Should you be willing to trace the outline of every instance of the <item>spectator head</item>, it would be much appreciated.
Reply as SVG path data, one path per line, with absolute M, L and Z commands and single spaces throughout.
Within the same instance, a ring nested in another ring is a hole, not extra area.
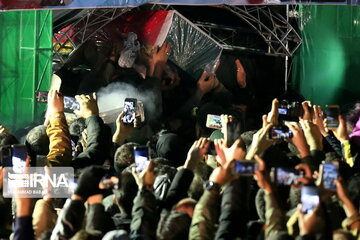
M 117 149 L 114 156 L 114 167 L 117 172 L 117 173 L 121 173 L 124 169 L 134 163 L 134 150 L 133 150 L 135 146 L 138 146 L 138 144 L 130 142 L 130 143 L 123 144 L 123 145 L 118 148 Z
M 118 204 L 121 210 L 129 216 L 131 216 L 131 213 L 133 205 L 133 201 L 137 193 L 138 189 L 138 187 L 134 178 L 131 172 L 131 168 L 126 168 L 121 174 L 121 185 L 119 189 L 118 190 L 114 190 L 115 195 L 117 204 Z
M 193 217 L 194 209 L 196 205 L 197 201 L 193 199 L 189 198 L 187 198 L 180 200 L 174 207 L 175 211 L 187 213 L 190 218 L 192 218 Z
M 157 175 L 154 184 L 154 193 L 157 199 L 162 200 L 165 198 L 169 188 L 170 188 L 171 182 L 175 175 L 177 171 L 176 168 L 171 166 L 171 162 L 169 160 L 162 158 L 156 158 L 151 160 L 155 163 L 155 171 Z
M 355 128 L 357 122 L 359 121 L 360 117 L 360 103 L 356 103 L 353 109 L 351 109 L 346 117 L 347 122 L 350 129 L 351 131 L 354 127 Z
M 360 205 L 360 187 L 359 189 L 360 183 L 360 175 L 358 174 L 350 178 L 347 189 L 349 194 L 349 196 L 352 201 L 357 209 L 359 209 Z
M 46 126 L 43 125 L 39 125 L 30 130 L 28 134 L 26 136 L 26 143 L 28 150 L 29 155 L 31 156 L 38 155 L 47 155 L 49 152 L 49 144 L 50 142 L 48 137 L 46 133 Z
M 204 183 L 209 179 L 211 172 L 212 174 L 213 169 L 204 162 L 202 160 L 196 167 L 194 170 L 194 177 L 192 182 L 189 188 L 188 193 L 189 197 L 190 197 L 196 200 L 199 200 L 202 195 L 204 190 L 203 187 Z
M 86 125 L 85 120 L 84 118 L 77 118 L 70 124 L 69 129 L 70 135 L 79 137 L 79 139 L 82 135 L 82 132 L 86 129 Z
M 171 162 L 173 166 L 177 167 L 182 165 L 185 161 L 187 150 L 185 149 L 185 145 L 183 141 L 181 140 L 179 136 L 173 133 L 165 133 L 160 136 L 156 144 L 156 148 L 157 154 L 159 157 L 167 159 Z
M 172 212 L 162 215 L 161 219 L 158 225 L 157 234 L 157 239 L 160 240 L 184 240 L 188 239 L 189 232 L 189 228 L 191 223 L 191 219 L 187 213 L 181 212 L 174 210 L 170 211 Z
M 5 133 L 1 133 L 0 136 L 0 147 L 8 145 L 18 144 L 19 142 L 16 138 L 16 137 L 11 134 Z
M 247 131 L 241 134 L 241 137 L 246 147 L 246 149 L 249 149 L 251 145 L 253 138 L 254 134 L 258 131 L 255 130 L 251 130 L 253 131 Z

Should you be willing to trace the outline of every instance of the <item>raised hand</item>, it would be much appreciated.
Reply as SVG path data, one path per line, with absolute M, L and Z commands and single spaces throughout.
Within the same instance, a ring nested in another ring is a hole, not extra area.
M 246 73 L 239 59 L 236 59 L 235 63 L 237 70 L 237 75 L 236 73 L 237 78 L 237 82 L 241 89 L 242 88 L 246 88 L 247 85 L 246 80 Z
M 237 139 L 231 147 L 227 147 L 226 141 L 222 139 L 216 139 L 214 142 L 215 148 L 217 155 L 217 162 L 222 166 L 223 166 L 228 162 L 234 160 L 244 160 L 246 156 L 246 151 L 244 147 L 244 143 L 243 143 L 242 139 Z
M 293 134 L 293 136 L 290 141 L 295 145 L 298 150 L 300 154 L 300 157 L 303 158 L 309 156 L 310 154 L 309 148 L 307 143 L 306 140 L 304 133 L 298 123 L 294 122 L 286 122 L 285 125 L 290 129 Z
M 50 116 L 55 113 L 62 112 L 64 111 L 64 106 L 63 97 L 61 93 L 56 90 L 50 90 L 48 94 L 48 101 L 47 116 Z
M 98 115 L 99 113 L 99 111 L 97 103 L 97 98 L 96 93 L 93 93 L 93 96 L 87 95 L 76 95 L 75 97 L 78 101 L 80 105 L 80 110 L 76 112 L 76 115 L 80 117 L 82 117 L 86 119 L 91 116 L 94 115 Z
M 314 111 L 312 122 L 317 125 L 322 135 L 325 137 L 329 135 L 328 130 L 326 127 L 325 122 L 325 118 L 324 113 L 319 105 L 314 105 L 313 108 L 313 113 Z
M 204 156 L 207 152 L 210 145 L 210 141 L 208 139 L 204 138 L 200 138 L 200 139 L 194 142 L 192 146 L 188 152 L 186 162 L 185 160 L 184 168 L 191 169 L 189 170 L 194 170 L 198 163 L 203 159 L 204 159 Z

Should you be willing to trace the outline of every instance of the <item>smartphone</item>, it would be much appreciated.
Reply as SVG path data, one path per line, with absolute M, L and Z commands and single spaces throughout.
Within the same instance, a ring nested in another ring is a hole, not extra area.
M 339 105 L 326 105 L 325 113 L 326 115 L 327 122 L 327 126 L 329 129 L 333 129 L 338 127 L 339 125 L 338 117 L 340 114 L 340 109 Z
M 221 116 L 217 115 L 209 114 L 207 116 L 206 127 L 208 128 L 217 129 L 221 129 L 222 127 L 221 120 Z
M 75 111 L 81 110 L 80 109 L 80 105 L 79 103 L 74 97 L 64 96 L 64 112 L 67 112 L 72 113 Z M 48 91 L 36 91 L 35 94 L 36 102 L 41 103 L 47 103 L 48 101 Z
M 313 212 L 315 208 L 319 205 L 320 201 L 319 192 L 318 193 L 318 188 L 314 186 L 308 186 L 304 185 L 301 189 L 301 198 L 302 208 L 302 212 L 306 214 L 311 213 Z
M 140 173 L 147 168 L 150 162 L 149 157 L 149 152 L 148 147 L 144 146 L 135 146 L 134 149 L 134 155 L 136 172 L 139 173 Z
M 231 147 L 238 138 L 240 137 L 241 133 L 241 125 L 239 121 L 233 120 L 232 122 L 228 122 L 227 125 L 227 129 L 226 140 L 225 138 L 228 147 Z
M 64 96 L 64 112 L 68 112 L 72 113 L 72 112 L 80 110 L 80 105 L 78 101 L 73 97 Z
M 277 140 L 281 140 L 290 139 L 293 137 L 293 134 L 290 129 L 286 126 L 272 126 L 269 132 L 269 139 Z
M 212 155 L 216 156 L 217 154 L 216 153 L 215 146 L 213 141 L 211 141 L 207 152 L 206 154 L 208 155 Z
M 2 167 L 11 167 L 13 166 L 12 161 L 12 147 L 9 145 L 5 145 L 7 146 L 2 146 L 0 150 L 0 154 L 1 164 Z
M 298 180 L 299 178 L 303 177 L 303 175 L 301 171 L 291 168 L 285 168 L 279 167 L 277 168 L 272 168 L 271 171 L 271 177 L 273 181 L 274 182 L 278 185 L 284 185 L 289 186 L 293 184 L 297 185 L 299 183 Z
M 26 166 L 27 150 L 25 145 L 20 145 L 12 145 L 12 163 L 13 171 L 16 173 L 23 173 Z
M 128 124 L 133 124 L 133 121 L 134 123 L 136 117 L 137 103 L 137 99 L 133 98 L 126 98 L 124 102 L 124 107 L 123 112 L 124 110 L 124 115 L 123 120 L 122 118 L 123 123 Z
M 235 161 L 234 170 L 234 174 L 239 175 L 245 176 L 249 176 L 254 174 L 254 171 L 258 169 L 258 163 L 254 161 L 250 161 L 244 160 L 242 161 Z
M 41 103 L 47 103 L 48 95 L 48 91 L 37 91 L 36 90 L 35 95 L 36 102 Z
M 338 171 L 338 164 L 334 163 L 324 163 L 320 165 L 320 172 L 322 180 L 323 187 L 326 189 L 331 190 L 336 190 L 336 185 L 334 182 L 338 177 L 339 176 Z

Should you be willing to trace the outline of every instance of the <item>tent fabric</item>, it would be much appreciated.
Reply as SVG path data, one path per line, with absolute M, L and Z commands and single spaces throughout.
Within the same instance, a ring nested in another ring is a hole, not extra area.
M 358 42 L 360 35 L 359 20 L 360 6 L 318 6 L 303 6 L 301 10 L 299 25 L 304 42 L 298 51 L 293 61 L 292 82 L 292 86 L 315 104 L 324 106 L 327 104 L 338 104 L 344 108 L 348 105 L 351 106 L 353 102 L 359 101 L 359 97 L 360 85 L 358 84 L 360 72 L 360 64 L 359 60 L 360 46 Z

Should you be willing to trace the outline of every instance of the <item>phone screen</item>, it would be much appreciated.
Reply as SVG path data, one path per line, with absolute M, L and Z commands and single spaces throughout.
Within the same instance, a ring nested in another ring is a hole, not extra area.
M 298 184 L 298 179 L 304 176 L 299 171 L 295 169 L 285 168 L 276 168 L 276 183 L 280 185 L 286 185 L 288 186 L 294 184 Z
M 36 102 L 43 103 L 47 103 L 48 95 L 48 91 L 36 91 L 35 94 Z
M 131 124 L 135 121 L 136 115 L 136 109 L 137 103 L 136 99 L 126 98 L 124 104 L 124 113 L 123 122 L 126 124 Z
M 320 201 L 319 195 L 317 187 L 311 186 L 302 186 L 301 190 L 301 194 L 302 212 L 306 213 L 304 214 L 311 213 L 312 213 L 317 206 L 319 205 Z
M 134 147 L 134 154 L 136 170 L 137 173 L 141 173 L 143 170 L 147 168 L 150 162 L 149 160 L 149 156 L 148 147 L 142 146 L 137 146 L 139 147 Z
M 258 168 L 258 164 L 254 161 L 235 161 L 235 165 L 234 168 L 235 174 L 240 175 L 253 175 L 255 170 L 259 169 Z
M 327 124 L 328 128 L 337 128 L 339 125 L 338 117 L 340 113 L 340 110 L 338 105 L 327 105 L 326 108 L 325 112 L 326 114 Z
M 78 101 L 74 98 L 72 97 L 64 96 L 64 111 L 68 112 L 72 112 L 80 110 L 80 105 Z
M 206 154 L 211 155 L 212 155 L 216 156 L 217 154 L 215 148 L 214 142 L 212 140 L 209 145 L 209 146 L 208 150 Z
M 286 108 L 278 108 L 278 113 L 281 115 L 287 115 L 288 113 L 288 109 Z
M 25 145 L 13 145 L 12 149 L 12 159 L 13 171 L 17 173 L 23 173 L 26 166 L 27 150 Z
M 334 182 L 338 177 L 338 166 L 334 164 L 330 163 L 326 163 L 324 164 L 323 165 L 322 177 L 323 183 L 323 187 L 326 189 L 336 189 L 336 185 Z
M 207 117 L 206 127 L 216 129 L 221 129 L 222 127 L 221 120 L 221 116 L 217 115 L 208 114 Z
M 272 127 L 269 132 L 269 139 L 280 140 L 293 138 L 293 134 L 289 128 L 285 126 L 281 126 L 279 127 Z
M 231 147 L 236 140 L 240 137 L 241 133 L 241 127 L 240 122 L 236 121 L 232 121 L 232 122 L 227 123 L 227 140 L 226 138 L 227 146 L 230 147 Z

